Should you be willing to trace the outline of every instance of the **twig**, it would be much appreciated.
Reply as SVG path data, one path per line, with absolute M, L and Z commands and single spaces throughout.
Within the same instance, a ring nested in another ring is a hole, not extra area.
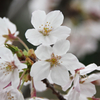
M 47 79 L 45 79 L 41 81 L 44 81 L 42 82 L 46 84 L 46 87 L 50 88 L 53 92 L 59 99 L 60 100 L 67 100 L 65 99 L 64 98 L 57 90 L 56 91 L 52 84 L 51 85 Z

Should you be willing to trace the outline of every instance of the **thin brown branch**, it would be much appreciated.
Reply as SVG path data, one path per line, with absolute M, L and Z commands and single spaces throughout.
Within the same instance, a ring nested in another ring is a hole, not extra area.
M 67 100 L 60 94 L 62 93 L 60 93 L 56 90 L 55 89 L 53 85 L 49 83 L 50 82 L 46 79 L 45 79 L 41 81 L 44 81 L 42 82 L 46 84 L 46 88 L 47 87 L 52 90 L 55 95 L 60 99 L 58 100 Z

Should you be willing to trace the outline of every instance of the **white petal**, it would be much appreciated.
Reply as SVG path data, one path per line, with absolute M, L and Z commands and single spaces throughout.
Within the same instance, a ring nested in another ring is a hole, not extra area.
M 51 27 L 56 28 L 60 26 L 63 22 L 64 17 L 62 13 L 63 12 L 58 11 L 60 10 L 54 10 L 56 11 L 51 11 L 51 12 L 47 14 L 46 18 L 46 22 L 50 22 L 50 26 L 53 26 Z
M 41 92 L 47 89 L 46 84 L 45 84 L 41 81 L 34 81 L 34 84 L 37 91 Z
M 27 68 L 27 65 L 20 62 L 16 54 L 14 54 L 14 62 L 17 67 L 19 70 L 20 71 L 22 71 L 22 69 Z
M 25 34 L 26 37 L 30 43 L 36 46 L 42 43 L 40 41 L 41 39 L 42 37 L 43 39 L 43 35 L 35 29 L 28 29 Z
M 88 100 L 86 96 L 81 94 L 80 93 L 79 100 Z
M 62 39 L 64 40 L 61 40 L 55 43 L 53 47 L 54 54 L 57 55 L 61 56 L 62 55 L 67 54 L 65 53 L 69 50 L 70 44 L 68 40 Z
M 57 37 L 53 36 L 53 34 L 49 34 L 48 36 L 43 36 L 43 38 L 41 38 L 41 43 L 46 46 L 48 45 L 52 45 L 53 44 L 57 41 Z
M 2 67 L 2 63 L 5 63 L 0 61 L 0 67 L 1 65 L 0 69 L 0 86 L 2 86 L 2 88 L 6 86 L 11 82 L 12 72 L 7 72 L 6 69 L 2 69 L 5 67 L 3 65 Z M 8 73 L 9 73 L 9 74 L 8 75 Z
M 4 17 L 3 19 L 5 22 L 8 28 L 11 32 L 11 33 L 15 33 L 16 31 L 16 27 L 14 23 L 13 25 L 12 21 L 11 23 L 9 19 Z
M 73 80 L 69 80 L 68 84 L 67 84 L 63 86 L 62 87 L 63 91 L 65 91 L 70 87 L 71 87 Z
M 12 76 L 12 80 L 11 78 L 12 84 L 12 86 L 15 88 L 17 88 L 19 84 L 20 81 L 18 69 L 16 68 L 13 73 Z
M 80 63 L 76 57 L 77 56 L 72 55 L 74 54 L 68 53 L 66 54 L 63 56 L 62 56 L 60 60 L 59 60 L 62 65 L 66 67 L 70 72 L 71 70 L 71 72 L 74 76 L 74 70 L 78 69 L 82 67 L 84 67 L 84 65 Z
M 69 75 L 68 71 L 64 66 L 60 65 L 61 66 L 53 66 L 51 70 L 51 78 L 53 82 L 59 85 L 63 85 L 62 86 L 68 83 L 69 81 Z
M 50 46 L 46 46 L 40 45 L 40 47 L 39 45 L 35 51 L 36 56 L 40 59 L 42 60 L 46 60 L 51 58 L 52 51 L 53 51 L 51 47 Z
M 50 83 L 53 84 L 54 84 L 54 83 L 51 78 L 50 73 L 47 78 Z
M 40 27 L 42 25 L 44 20 L 45 20 L 46 16 L 46 13 L 45 12 L 41 10 L 37 10 L 36 12 L 35 10 L 32 14 L 31 22 L 33 26 L 37 29 L 39 29 L 39 25 Z
M 1 17 L 0 20 L 0 36 L 3 35 L 4 35 L 8 34 L 8 30 L 7 26 L 5 22 Z
M 83 75 L 87 74 L 95 70 L 100 70 L 100 66 L 99 68 L 96 64 L 92 63 L 94 64 L 90 64 L 84 68 L 85 69 L 80 70 L 80 74 Z
M 71 31 L 72 30 L 68 27 L 64 26 L 61 26 L 51 31 L 53 35 L 59 39 L 65 39 L 70 35 Z
M 73 86 L 69 91 L 67 95 L 66 94 L 66 99 L 69 100 L 81 100 L 79 99 L 80 93 L 78 92 L 74 89 L 73 90 Z
M 94 85 L 91 83 L 82 83 L 84 84 L 80 84 L 81 94 L 83 94 L 88 97 L 92 97 L 95 93 L 96 95 L 96 92 L 95 85 Z
M 21 92 L 19 91 L 15 88 L 11 86 L 8 87 L 4 89 L 5 91 L 5 97 L 3 98 L 7 98 L 6 97 L 8 98 L 7 94 L 8 91 L 12 97 L 13 95 L 13 99 L 16 100 L 24 100 L 24 98 Z M 3 100 L 7 100 L 8 99 L 3 99 Z
M 1 59 L 5 60 L 5 61 L 9 62 L 13 61 L 13 54 L 12 53 L 8 48 L 4 47 L 0 47 L 0 55 Z
M 19 36 L 19 31 L 16 31 L 14 35 L 16 37 L 18 34 Z
M 6 40 L 7 39 L 1 36 L 0 39 L 0 47 L 4 47 L 5 46 L 4 43 Z
M 35 63 L 32 65 L 32 66 L 30 74 L 33 78 L 35 81 L 40 80 L 42 80 L 48 77 L 50 70 L 50 63 L 43 61 L 39 61 Z

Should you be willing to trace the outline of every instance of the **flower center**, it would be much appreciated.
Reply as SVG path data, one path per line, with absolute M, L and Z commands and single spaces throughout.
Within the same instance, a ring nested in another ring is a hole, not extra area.
M 4 62 L 6 63 L 2 63 L 0 67 L 0 71 L 1 70 L 4 72 L 2 73 L 6 75 L 13 71 L 16 67 L 14 63 L 14 62 L 9 63 L 11 62 Z
M 50 22 L 46 22 L 46 24 L 44 26 L 43 23 L 40 27 L 39 25 L 39 29 L 43 29 L 38 32 L 42 33 L 44 36 L 48 36 L 50 31 L 52 31 L 52 25 L 51 27 Z
M 14 100 L 14 96 L 12 96 L 10 92 L 11 91 L 7 92 L 7 100 Z
M 51 66 L 52 67 L 60 64 L 59 60 L 61 59 L 61 56 L 56 55 L 55 57 L 54 53 L 51 54 L 51 58 L 52 59 L 46 60 L 50 62 Z

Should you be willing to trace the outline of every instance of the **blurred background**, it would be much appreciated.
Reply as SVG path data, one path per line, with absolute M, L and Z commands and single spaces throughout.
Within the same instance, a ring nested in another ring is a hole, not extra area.
M 6 17 L 10 19 L 17 27 L 17 30 L 20 32 L 19 37 L 27 44 L 29 48 L 35 48 L 33 49 L 37 48 L 35 47 L 26 41 L 25 34 L 26 30 L 34 27 L 32 26 L 31 21 L 31 15 L 34 10 L 40 9 L 46 11 L 46 13 L 47 13 L 53 10 L 61 10 L 65 17 L 63 25 L 67 26 L 71 28 L 71 36 L 69 37 L 68 38 L 71 43 L 71 46 L 69 52 L 70 52 L 76 55 L 83 64 L 87 65 L 91 63 L 96 63 L 99 67 L 100 65 L 100 0 L 0 0 L 0 17 Z M 97 86 L 97 92 L 96 97 L 100 97 L 100 91 L 99 93 L 100 86 Z M 19 46 L 19 48 L 24 49 L 24 47 L 16 42 L 14 44 Z M 38 96 L 44 96 L 45 98 L 44 93 L 46 92 L 41 93 L 37 92 Z M 25 97 L 29 97 L 29 93 L 25 93 L 23 92 Z M 47 96 L 51 97 L 51 93 Z M 29 89 L 28 87 L 27 89 Z

